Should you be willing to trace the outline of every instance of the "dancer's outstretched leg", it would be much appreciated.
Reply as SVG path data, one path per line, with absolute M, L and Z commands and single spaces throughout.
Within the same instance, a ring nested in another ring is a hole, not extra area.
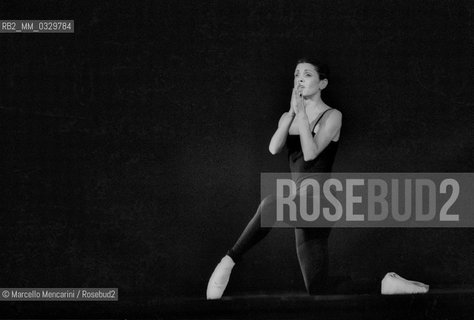
M 297 254 L 305 285 L 308 293 L 311 294 L 319 294 L 324 293 L 327 289 L 328 267 L 328 239 L 331 228 L 295 228 L 295 235 Z
M 266 236 L 270 232 L 271 228 L 265 228 L 261 227 L 261 219 L 262 215 L 270 214 L 274 216 L 276 207 L 276 197 L 271 195 L 262 200 L 255 215 L 250 221 L 235 244 L 227 253 L 227 254 L 216 267 L 208 283 L 207 290 L 207 299 L 220 299 L 228 283 L 232 269 L 235 263 L 239 261 L 244 254 L 246 252 Z

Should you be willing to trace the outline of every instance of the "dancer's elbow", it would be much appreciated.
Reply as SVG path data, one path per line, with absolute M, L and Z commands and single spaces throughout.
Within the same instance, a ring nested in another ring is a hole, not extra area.
M 269 152 L 273 155 L 279 154 L 278 153 L 282 150 L 278 150 L 280 149 L 274 147 L 270 145 L 269 148 Z
M 317 157 L 318 153 L 316 151 L 312 151 L 310 152 L 304 153 L 303 155 L 304 161 L 311 161 L 315 159 Z

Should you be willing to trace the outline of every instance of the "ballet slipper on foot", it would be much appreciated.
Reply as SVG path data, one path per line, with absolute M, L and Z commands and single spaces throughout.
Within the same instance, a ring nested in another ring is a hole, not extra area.
M 235 264 L 231 257 L 226 255 L 216 267 L 210 278 L 208 283 L 206 295 L 208 300 L 213 300 L 221 298 L 224 292 L 229 281 L 230 276 L 232 269 Z
M 386 274 L 382 281 L 381 288 L 381 294 L 387 295 L 398 294 L 414 294 L 427 293 L 429 289 L 429 285 L 424 284 L 420 282 L 405 279 L 394 272 L 391 272 Z

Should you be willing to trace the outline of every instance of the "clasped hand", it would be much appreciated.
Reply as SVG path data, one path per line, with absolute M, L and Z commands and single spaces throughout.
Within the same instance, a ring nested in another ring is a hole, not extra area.
M 306 117 L 305 106 L 305 102 L 303 97 L 301 93 L 295 88 L 293 88 L 290 106 L 289 114 L 293 116 L 294 115 L 296 114 L 296 117 L 298 121 L 305 118 Z

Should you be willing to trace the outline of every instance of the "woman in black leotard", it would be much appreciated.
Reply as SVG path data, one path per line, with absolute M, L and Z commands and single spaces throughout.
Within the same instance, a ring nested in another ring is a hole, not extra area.
M 278 128 L 270 141 L 269 150 L 272 154 L 277 154 L 286 146 L 288 150 L 288 159 L 293 178 L 299 188 L 305 183 L 304 179 L 325 172 L 330 172 L 334 161 L 339 139 L 342 115 L 339 111 L 326 105 L 321 98 L 321 92 L 328 84 L 329 71 L 325 65 L 317 61 L 305 59 L 300 59 L 295 69 L 294 82 L 289 111 L 284 113 L 279 120 Z M 307 291 L 310 294 L 323 293 L 326 288 L 328 260 L 327 245 L 330 228 L 295 228 L 297 254 Z M 216 267 L 208 283 L 207 294 L 207 299 L 220 299 L 229 280 L 231 271 L 236 262 L 240 260 L 242 255 L 267 235 L 271 229 L 261 227 L 262 216 L 275 214 L 275 196 L 269 196 L 260 203 L 256 213 L 232 248 Z

